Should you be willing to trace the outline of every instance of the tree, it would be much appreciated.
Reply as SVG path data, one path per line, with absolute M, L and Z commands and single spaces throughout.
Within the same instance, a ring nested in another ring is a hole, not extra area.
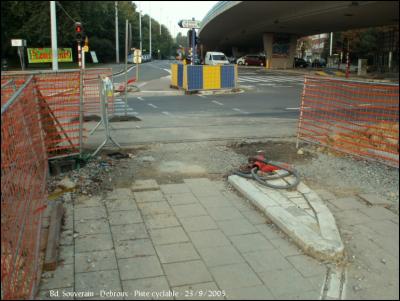
M 82 23 L 85 32 L 89 39 L 89 49 L 96 51 L 98 57 L 101 62 L 108 62 L 115 61 L 115 1 L 59 1 L 56 7 L 58 46 L 72 48 L 76 58 L 76 42 L 74 38 L 74 22 L 77 21 Z M 1 21 L 2 29 L 1 38 L 2 58 L 17 60 L 16 50 L 12 49 L 10 39 L 15 38 L 26 39 L 28 47 L 50 47 L 51 43 L 50 20 L 50 8 L 49 1 L 1 1 Z M 118 1 L 118 27 L 120 46 L 120 58 L 125 56 L 125 19 L 132 24 L 132 47 L 139 47 L 139 15 L 133 2 L 129 1 Z M 162 35 L 159 34 L 159 23 L 152 18 L 152 38 L 153 50 L 157 53 L 158 48 L 163 58 L 171 54 L 173 45 L 172 37 L 167 29 L 162 25 Z M 143 48 L 147 47 L 149 41 L 148 36 L 148 16 L 143 16 L 142 21 Z

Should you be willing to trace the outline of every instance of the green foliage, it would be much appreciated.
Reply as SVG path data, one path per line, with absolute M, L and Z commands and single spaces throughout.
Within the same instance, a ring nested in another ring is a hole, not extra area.
M 59 47 L 72 47 L 74 52 L 76 61 L 76 43 L 74 39 L 74 20 L 82 23 L 85 32 L 89 39 L 89 49 L 95 50 L 100 62 L 115 62 L 115 1 L 58 1 L 65 10 L 58 5 L 56 6 L 57 24 L 57 37 Z M 49 1 L 1 1 L 1 31 L 2 56 L 12 60 L 16 59 L 16 49 L 11 48 L 11 38 L 26 38 L 28 47 L 51 47 L 50 10 Z M 118 1 L 118 25 L 120 58 L 124 58 L 125 50 L 125 22 L 127 18 L 132 27 L 132 47 L 139 48 L 139 15 L 132 1 Z M 165 26 L 161 26 L 161 36 L 158 22 L 152 18 L 152 47 L 153 57 L 158 57 L 158 48 L 162 58 L 172 55 L 174 44 L 171 35 Z M 149 18 L 146 14 L 142 19 L 142 29 L 143 47 L 148 49 L 149 41 L 148 33 Z M 67 17 L 66 11 L 71 16 Z

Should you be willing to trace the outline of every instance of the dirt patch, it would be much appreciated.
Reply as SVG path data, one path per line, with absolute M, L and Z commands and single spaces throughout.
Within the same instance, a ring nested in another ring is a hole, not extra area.
M 116 122 L 131 121 L 141 121 L 141 119 L 135 116 L 114 116 L 108 121 L 112 122 Z
M 244 155 L 248 157 L 256 155 L 257 151 L 263 150 L 267 159 L 270 160 L 284 162 L 291 164 L 294 164 L 308 161 L 317 156 L 308 151 L 303 150 L 303 154 L 299 154 L 295 142 L 277 141 L 266 141 L 268 142 L 247 143 L 243 142 L 230 144 L 228 147 L 232 148 L 236 153 Z M 301 143 L 300 147 L 304 146 Z

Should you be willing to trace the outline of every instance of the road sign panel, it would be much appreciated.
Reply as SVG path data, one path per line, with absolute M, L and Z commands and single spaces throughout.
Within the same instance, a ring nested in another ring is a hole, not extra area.
M 141 56 L 141 50 L 139 49 L 135 49 L 134 52 L 134 56 L 136 57 Z
M 11 39 L 11 45 L 14 47 L 24 47 L 22 46 L 26 47 L 26 40 L 22 39 Z
M 196 29 L 200 28 L 201 22 L 202 21 L 194 20 L 182 20 L 177 24 L 182 28 L 196 28 Z
M 142 60 L 141 56 L 134 56 L 133 61 L 133 63 L 137 64 L 135 63 L 141 63 L 142 61 Z
M 89 47 L 87 46 L 85 46 L 82 48 L 84 52 L 89 52 Z

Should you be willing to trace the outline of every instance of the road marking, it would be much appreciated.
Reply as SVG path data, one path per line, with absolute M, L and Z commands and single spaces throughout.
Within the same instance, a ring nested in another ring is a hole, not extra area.
M 113 77 L 119 77 L 126 74 L 125 73 L 125 72 L 122 73 L 117 75 L 113 75 Z M 132 66 L 131 68 L 127 69 L 127 72 L 129 72 L 137 66 Z
M 172 116 L 171 115 L 169 112 L 165 111 L 164 111 L 161 113 L 168 116 Z
M 145 100 L 141 97 L 137 97 L 138 100 L 144 101 Z
M 224 104 L 214 100 L 212 102 L 218 105 L 223 106 Z
M 154 108 L 157 108 L 157 106 L 153 104 L 149 103 L 148 105 Z
M 249 114 L 249 112 L 244 111 L 238 108 L 233 108 L 232 110 L 239 112 L 243 114 Z
M 164 70 L 170 74 L 171 74 L 171 73 L 170 69 L 162 69 Z
M 141 82 L 143 83 L 138 83 L 136 86 L 139 88 L 147 84 L 147 82 Z
M 287 110 L 300 110 L 300 107 L 295 107 L 293 108 L 284 108 Z M 310 107 L 303 107 L 303 109 L 310 109 Z

